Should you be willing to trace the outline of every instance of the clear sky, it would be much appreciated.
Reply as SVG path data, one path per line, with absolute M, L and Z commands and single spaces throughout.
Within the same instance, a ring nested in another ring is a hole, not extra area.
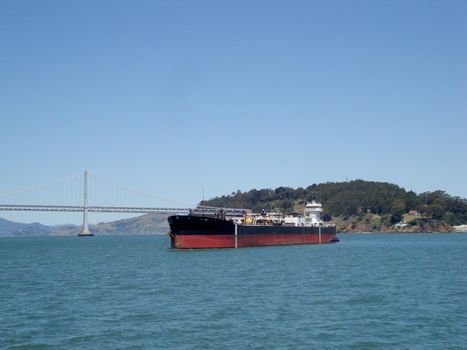
M 360 179 L 391 182 L 417 192 L 441 189 L 453 195 L 467 197 L 467 1 L 382 1 L 253 1 L 20 1 L 0 0 L 0 193 L 39 185 L 87 170 L 114 182 L 167 198 L 195 204 L 201 199 L 203 185 L 206 198 L 252 188 L 305 187 L 314 183 Z M 1 217 L 21 220 L 63 223 L 64 217 L 57 214 L 30 214 L 0 213 Z

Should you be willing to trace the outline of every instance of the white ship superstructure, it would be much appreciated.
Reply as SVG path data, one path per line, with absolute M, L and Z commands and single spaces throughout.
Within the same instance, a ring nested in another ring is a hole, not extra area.
M 333 225 L 325 224 L 321 218 L 321 214 L 323 210 L 322 204 L 319 202 L 313 201 L 307 203 L 303 213 L 296 213 L 284 216 L 282 213 L 274 212 L 268 212 L 264 210 L 259 214 L 249 212 L 243 216 L 226 216 L 227 219 L 241 225 L 263 225 L 286 226 L 308 227 L 331 226 Z
M 314 201 L 307 203 L 304 210 L 304 215 L 288 215 L 284 217 L 284 224 L 292 226 L 316 226 L 323 225 L 323 221 L 321 219 L 321 213 L 323 209 L 321 203 Z

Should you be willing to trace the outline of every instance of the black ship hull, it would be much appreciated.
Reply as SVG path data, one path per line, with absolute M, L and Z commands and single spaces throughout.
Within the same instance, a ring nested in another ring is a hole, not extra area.
M 170 232 L 172 247 L 180 249 L 211 248 L 229 248 L 274 245 L 299 244 L 313 244 L 330 243 L 336 240 L 336 230 L 335 226 L 327 226 L 323 225 L 317 226 L 254 225 L 236 224 L 232 221 L 210 217 L 194 216 L 189 215 L 187 216 L 170 216 L 168 219 L 170 227 Z

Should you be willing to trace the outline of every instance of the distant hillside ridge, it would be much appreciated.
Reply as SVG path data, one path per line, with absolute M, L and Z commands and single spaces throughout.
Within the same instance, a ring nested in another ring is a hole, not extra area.
M 335 217 L 344 227 L 348 225 L 348 220 L 352 220 L 353 226 L 357 227 L 359 222 L 358 217 L 370 224 L 364 227 L 370 231 L 383 231 L 400 222 L 399 228 L 410 227 L 415 231 L 422 226 L 432 231 L 441 226 L 442 231 L 450 230 L 449 226 L 467 224 L 467 200 L 449 195 L 443 191 L 426 192 L 418 194 L 412 191 L 407 191 L 403 188 L 391 183 L 360 180 L 346 182 L 330 182 L 319 184 L 314 184 L 305 188 L 279 187 L 275 189 L 253 189 L 247 192 L 238 191 L 233 193 L 201 202 L 201 205 L 221 207 L 250 208 L 256 213 L 263 209 L 285 213 L 302 212 L 307 201 L 316 200 L 322 202 L 324 207 L 323 218 L 328 221 Z
M 0 218 L 0 235 L 12 232 L 18 230 L 19 230 L 29 225 L 28 224 L 20 223 L 19 223 Z
M 45 236 L 50 234 L 54 229 L 54 227 L 46 226 L 36 222 L 37 223 L 24 224 L 26 223 L 19 223 L 0 218 L 0 236 Z
M 141 235 L 164 234 L 168 231 L 169 227 L 167 220 L 167 215 L 153 214 L 147 214 L 136 217 L 92 225 L 90 225 L 91 232 L 97 235 Z M 0 218 L 0 237 L 5 236 L 19 237 L 20 236 L 74 236 L 82 231 L 82 225 L 70 225 L 48 226 L 42 225 L 38 223 L 26 224 L 13 222 Z
M 96 235 L 141 235 L 164 234 L 168 231 L 169 226 L 167 220 L 167 215 L 155 214 L 145 214 L 140 216 L 131 218 L 104 223 L 100 223 L 95 225 L 90 225 L 90 231 Z M 76 235 L 81 232 L 82 228 L 81 226 L 77 227 L 73 227 L 56 230 L 50 234 L 57 236 L 63 236 Z

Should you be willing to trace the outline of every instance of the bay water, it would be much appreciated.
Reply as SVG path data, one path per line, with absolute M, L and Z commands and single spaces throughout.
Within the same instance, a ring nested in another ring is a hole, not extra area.
M 467 234 L 340 234 L 340 243 L 334 244 L 191 251 L 175 251 L 170 249 L 168 236 L 116 236 L 85 238 L 69 237 L 17 238 L 0 238 L 0 349 L 467 349 Z

